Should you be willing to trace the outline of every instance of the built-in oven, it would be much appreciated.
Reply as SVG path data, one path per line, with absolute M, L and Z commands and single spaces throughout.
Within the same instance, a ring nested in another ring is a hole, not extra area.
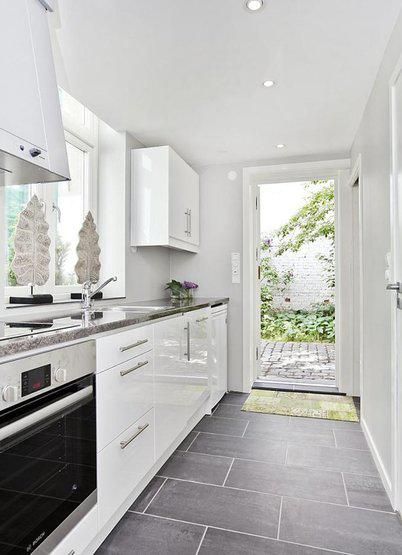
M 59 542 L 96 503 L 96 415 L 95 392 L 95 345 L 92 340 L 75 345 L 57 349 L 0 365 L 0 551 L 1 555 L 19 553 L 50 553 Z

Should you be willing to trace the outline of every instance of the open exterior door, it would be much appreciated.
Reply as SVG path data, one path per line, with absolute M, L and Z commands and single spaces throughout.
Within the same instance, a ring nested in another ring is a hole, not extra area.
M 395 292 L 395 301 L 392 305 L 392 317 L 393 331 L 392 335 L 393 347 L 392 351 L 394 394 L 394 402 L 393 411 L 394 415 L 393 476 L 394 491 L 392 492 L 394 509 L 402 511 L 402 366 L 402 57 L 390 82 L 391 141 L 392 160 L 391 165 L 391 281 L 386 288 Z
M 260 219 L 260 187 L 256 185 L 255 192 L 255 206 L 256 212 L 254 220 L 254 241 L 255 263 L 255 284 L 254 293 L 255 297 L 254 304 L 254 319 L 255 327 L 254 331 L 255 347 L 254 381 L 259 376 L 260 372 L 261 346 L 261 327 L 260 323 L 261 319 L 261 242 Z

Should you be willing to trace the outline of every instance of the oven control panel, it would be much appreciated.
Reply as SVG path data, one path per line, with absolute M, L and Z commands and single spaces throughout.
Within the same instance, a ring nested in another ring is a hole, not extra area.
M 24 397 L 30 394 L 41 390 L 51 385 L 51 364 L 46 365 L 34 368 L 30 370 L 21 373 L 21 396 Z
M 53 389 L 92 373 L 95 372 L 95 341 L 88 341 L 79 344 L 61 348 L 7 363 L 0 364 L 0 410 L 14 404 L 19 403 Z

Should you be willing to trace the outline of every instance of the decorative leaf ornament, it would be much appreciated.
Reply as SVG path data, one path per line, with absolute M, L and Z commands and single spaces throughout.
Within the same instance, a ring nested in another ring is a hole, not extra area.
M 33 196 L 19 216 L 14 239 L 15 254 L 11 266 L 16 276 L 18 285 L 43 285 L 49 280 L 49 272 L 50 254 L 49 249 L 51 241 L 48 232 L 49 226 L 45 219 L 45 214 L 41 203 L 36 195 Z
M 90 211 L 88 213 L 79 232 L 79 242 L 76 249 L 78 257 L 78 260 L 75 266 L 75 270 L 79 284 L 89 281 L 96 284 L 99 280 L 99 276 L 101 265 L 99 257 L 101 250 L 99 246 L 99 236 L 96 230 L 96 225 Z

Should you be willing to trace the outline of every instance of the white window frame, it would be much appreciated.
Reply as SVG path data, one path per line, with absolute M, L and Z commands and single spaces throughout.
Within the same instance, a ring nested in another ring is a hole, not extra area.
M 66 141 L 72 145 L 87 153 L 85 170 L 87 185 L 84 191 L 84 204 L 85 210 L 90 210 L 96 222 L 98 207 L 97 182 L 98 176 L 98 118 L 85 107 L 85 125 L 78 124 L 68 114 L 63 114 L 63 123 Z M 32 190 L 45 204 L 45 212 L 49 226 L 49 234 L 51 238 L 50 254 L 51 258 L 49 269 L 49 281 L 43 286 L 35 286 L 35 293 L 50 293 L 56 301 L 68 300 L 71 292 L 81 292 L 81 285 L 55 285 L 55 253 L 56 225 L 57 211 L 53 211 L 54 191 L 58 183 L 49 183 L 47 184 L 32 184 Z M 10 296 L 23 296 L 29 293 L 27 286 L 5 286 L 4 290 L 6 306 Z

